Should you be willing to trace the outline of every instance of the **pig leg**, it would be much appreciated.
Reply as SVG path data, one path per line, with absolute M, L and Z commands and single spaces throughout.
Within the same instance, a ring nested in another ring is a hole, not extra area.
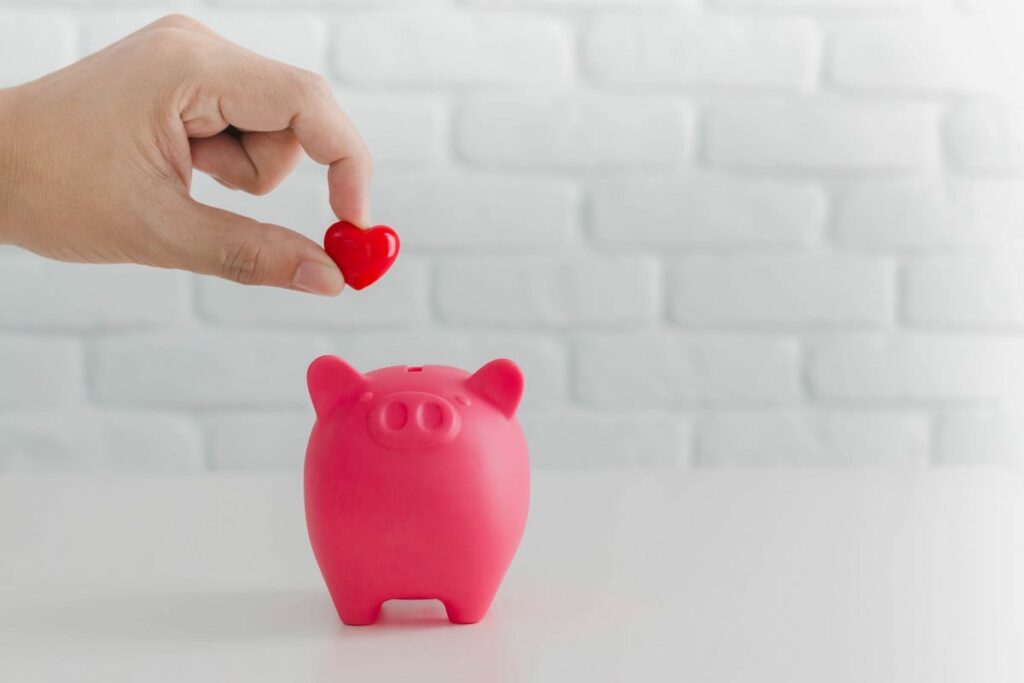
M 352 626 L 360 626 L 373 624 L 377 621 L 381 608 L 381 601 L 366 601 L 346 600 L 344 601 L 335 601 L 335 606 L 339 616 L 343 623 Z
M 496 592 L 495 588 L 468 594 L 464 594 L 457 597 L 442 600 L 450 622 L 457 624 L 473 624 L 482 620 L 487 613 Z
M 347 591 L 330 591 L 333 602 L 340 619 L 347 625 L 359 626 L 373 624 L 378 618 L 383 601 L 369 594 Z

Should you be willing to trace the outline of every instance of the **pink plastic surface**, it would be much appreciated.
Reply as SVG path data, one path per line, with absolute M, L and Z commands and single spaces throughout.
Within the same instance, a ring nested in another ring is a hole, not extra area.
M 511 360 L 493 360 L 473 374 L 446 366 L 390 367 L 362 374 L 335 356 L 323 356 L 311 363 L 306 377 L 317 417 L 307 448 L 305 467 L 305 499 L 307 524 L 313 551 L 341 620 L 353 626 L 376 622 L 382 603 L 390 599 L 440 599 L 453 623 L 475 623 L 484 617 L 518 547 L 525 524 L 529 501 L 529 459 L 524 437 L 515 415 L 524 387 L 522 372 Z

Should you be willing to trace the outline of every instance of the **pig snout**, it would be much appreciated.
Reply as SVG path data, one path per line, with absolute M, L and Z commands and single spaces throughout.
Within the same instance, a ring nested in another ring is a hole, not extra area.
M 377 442 L 388 448 L 400 450 L 413 450 L 435 448 L 451 441 L 458 434 L 459 424 L 458 413 L 448 401 L 438 395 L 417 391 L 407 391 L 383 395 L 372 408 L 368 417 L 370 433 Z

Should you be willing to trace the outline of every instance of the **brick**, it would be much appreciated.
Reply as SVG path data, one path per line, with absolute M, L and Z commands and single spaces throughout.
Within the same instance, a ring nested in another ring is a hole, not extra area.
M 581 340 L 575 366 L 574 389 L 576 396 L 586 404 L 614 407 L 661 407 L 679 404 L 768 404 L 791 402 L 799 398 L 798 348 L 793 340 L 775 337 L 631 335 L 592 337 Z
M 104 405 L 193 407 L 200 408 L 264 406 L 307 406 L 308 400 L 305 385 L 305 374 L 308 363 L 326 350 L 322 340 L 313 336 L 276 333 L 257 334 L 193 333 L 170 335 L 117 335 L 98 339 L 90 345 L 88 358 L 90 387 L 95 400 Z
M 784 410 L 786 411 L 725 412 L 709 415 L 700 425 L 697 464 L 716 467 L 867 466 L 918 466 L 926 464 L 928 456 L 929 434 L 928 418 L 922 415 L 878 412 L 849 412 L 822 410 Z
M 821 343 L 810 355 L 809 377 L 816 395 L 823 398 L 865 401 L 978 401 L 1024 396 L 1024 345 L 1014 338 L 978 335 L 949 335 L 904 334 L 893 336 L 877 336 L 842 338 Z
M 836 10 L 844 12 L 853 9 L 878 10 L 901 10 L 928 4 L 933 7 L 940 0 L 710 0 L 713 7 L 759 10 L 785 10 L 798 9 L 818 11 L 831 11 Z
M 835 238 L 841 244 L 875 249 L 996 247 L 1003 248 L 1024 243 L 1024 182 L 1012 180 L 985 180 L 971 179 L 942 183 L 929 180 L 891 180 L 866 182 L 839 192 L 835 204 Z
M 991 170 L 998 171 L 1019 170 L 1024 168 L 1024 107 L 983 103 L 962 104 L 952 111 L 946 124 L 947 145 L 954 162 L 961 167 L 971 170 Z
M 314 14 L 301 12 L 210 10 L 195 8 L 187 13 L 228 40 L 266 57 L 320 73 L 326 72 L 327 26 Z M 169 13 L 167 8 L 154 7 L 142 9 L 124 9 L 102 10 L 89 13 L 84 22 L 84 46 L 86 52 L 95 52 Z
M 908 104 L 870 104 L 808 101 L 764 104 L 750 103 L 712 106 L 707 115 L 707 158 L 713 165 L 744 168 L 772 168 L 858 170 L 884 169 L 901 170 L 926 168 L 936 164 L 939 138 L 937 109 L 926 105 Z
M 340 5 L 357 8 L 386 6 L 391 7 L 414 7 L 442 5 L 448 0 L 210 0 L 219 5 L 229 5 L 283 8 L 290 6 L 305 8 L 312 6 L 330 8 Z
M 447 108 L 441 99 L 433 95 L 377 94 L 338 92 L 336 97 L 356 126 L 372 153 L 375 174 L 392 171 L 432 166 L 441 162 L 447 155 Z
M 30 4 L 34 7 L 38 7 L 55 6 L 59 7 L 74 6 L 80 6 L 87 3 L 89 0 L 31 0 L 31 3 L 27 2 L 22 2 L 18 3 L 14 2 L 6 3 L 12 6 L 17 4 L 26 5 Z M 7 10 L 12 12 L 15 10 Z
M 0 415 L 0 472 L 47 472 L 51 471 L 108 472 L 198 472 L 204 469 L 201 442 L 192 422 L 184 417 L 111 413 L 14 413 Z
M 373 194 L 374 220 L 395 226 L 401 233 L 404 250 L 437 249 L 463 250 L 483 247 L 504 248 L 547 248 L 566 243 L 575 233 L 580 195 L 571 183 L 561 180 L 494 177 L 480 174 L 432 175 L 403 174 L 375 177 Z
M 333 42 L 333 66 L 340 79 L 354 83 L 424 85 L 455 84 L 555 84 L 565 82 L 573 71 L 572 42 L 568 27 L 550 16 L 465 14 L 452 11 L 426 12 L 367 12 L 346 14 L 338 22 Z
M 821 234 L 824 226 L 826 205 L 824 191 L 809 183 L 748 180 L 701 174 L 692 174 L 687 176 L 654 178 L 638 177 L 608 179 L 595 184 L 592 196 L 592 235 L 601 246 L 620 248 L 715 246 L 792 246 L 808 244 Z
M 0 290 L 5 294 L 0 299 L 0 327 L 21 330 L 89 330 L 138 327 L 165 327 L 188 318 L 188 279 L 182 273 L 130 265 L 102 265 L 58 263 L 35 257 L 8 254 L 0 256 Z
M 453 323 L 483 323 L 501 325 L 638 325 L 652 320 L 656 314 L 658 299 L 657 269 L 652 259 L 633 257 L 600 259 L 590 258 L 561 258 L 536 256 L 519 258 L 451 258 L 439 266 L 436 297 L 439 313 L 445 321 Z
M 79 344 L 73 340 L 11 335 L 0 337 L 0 408 L 7 407 L 17 408 L 50 406 L 65 403 L 79 395 L 81 370 L 79 358 Z
M 1017 468 L 1024 467 L 1024 412 L 1017 408 L 960 411 L 943 415 L 938 423 L 935 441 L 935 462 L 946 465 L 976 465 L 981 463 Z
M 840 255 L 780 254 L 775 255 L 695 256 L 680 260 L 673 269 L 669 291 L 671 315 L 675 321 L 690 325 L 800 324 L 804 325 L 825 324 L 835 325 L 880 324 L 891 320 L 895 294 L 895 267 L 891 261 L 883 258 Z
M 749 20 L 732 17 L 720 20 L 705 20 L 697 16 L 672 19 L 654 15 L 633 17 L 607 16 L 598 19 L 586 34 L 584 48 L 587 67 L 597 80 L 607 84 L 637 86 L 666 85 L 741 87 L 804 88 L 813 82 L 817 69 L 817 39 L 812 25 L 800 20 Z
M 521 419 L 529 446 L 532 466 L 537 469 L 560 469 L 583 470 L 617 468 L 673 468 L 687 464 L 691 456 L 691 433 L 687 421 L 675 416 L 660 414 L 643 414 L 601 413 L 574 411 L 525 413 Z
M 526 8 L 586 9 L 596 6 L 634 9 L 646 6 L 660 7 L 665 6 L 675 9 L 697 7 L 699 0 L 461 0 L 468 5 L 492 8 L 521 7 Z
M 997 90 L 1006 81 L 990 37 L 974 22 L 958 16 L 954 19 L 939 21 L 919 18 L 858 23 L 839 28 L 834 35 L 830 72 L 832 80 L 841 86 L 881 90 L 939 92 L 973 92 Z
M 960 256 L 923 258 L 910 261 L 905 279 L 907 319 L 911 322 L 921 324 L 964 325 L 1024 325 L 1024 272 L 1021 267 L 1021 256 Z
M 0 88 L 14 85 L 33 80 L 73 62 L 76 54 L 76 36 L 74 24 L 70 15 L 58 12 L 5 9 L 0 12 Z
M 264 326 L 285 326 L 291 329 L 306 327 L 341 328 L 372 326 L 407 326 L 425 320 L 429 312 L 429 266 L 425 260 L 404 254 L 395 263 L 386 276 L 369 288 L 361 292 L 348 288 L 337 297 L 327 298 L 277 288 L 245 287 L 216 277 L 205 277 L 197 280 L 197 309 L 200 318 L 225 325 Z
M 300 471 L 303 465 L 306 445 L 315 418 L 311 408 L 307 413 L 239 413 L 208 418 L 205 423 L 211 468 L 215 471 L 262 470 L 285 470 Z
M 637 98 L 623 99 L 606 96 L 496 95 L 473 96 L 460 110 L 458 142 L 461 155 L 470 162 L 521 167 L 665 167 L 679 164 L 689 148 L 694 116 L 690 109 L 665 98 Z

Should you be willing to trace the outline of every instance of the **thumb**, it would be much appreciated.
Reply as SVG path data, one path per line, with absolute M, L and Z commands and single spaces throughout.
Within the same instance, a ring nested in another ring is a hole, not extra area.
M 187 199 L 179 226 L 180 236 L 175 267 L 203 274 L 214 275 L 246 285 L 264 285 L 291 289 L 332 296 L 338 294 L 344 286 L 343 278 L 336 265 L 320 246 L 306 237 L 283 227 L 262 222 Z

